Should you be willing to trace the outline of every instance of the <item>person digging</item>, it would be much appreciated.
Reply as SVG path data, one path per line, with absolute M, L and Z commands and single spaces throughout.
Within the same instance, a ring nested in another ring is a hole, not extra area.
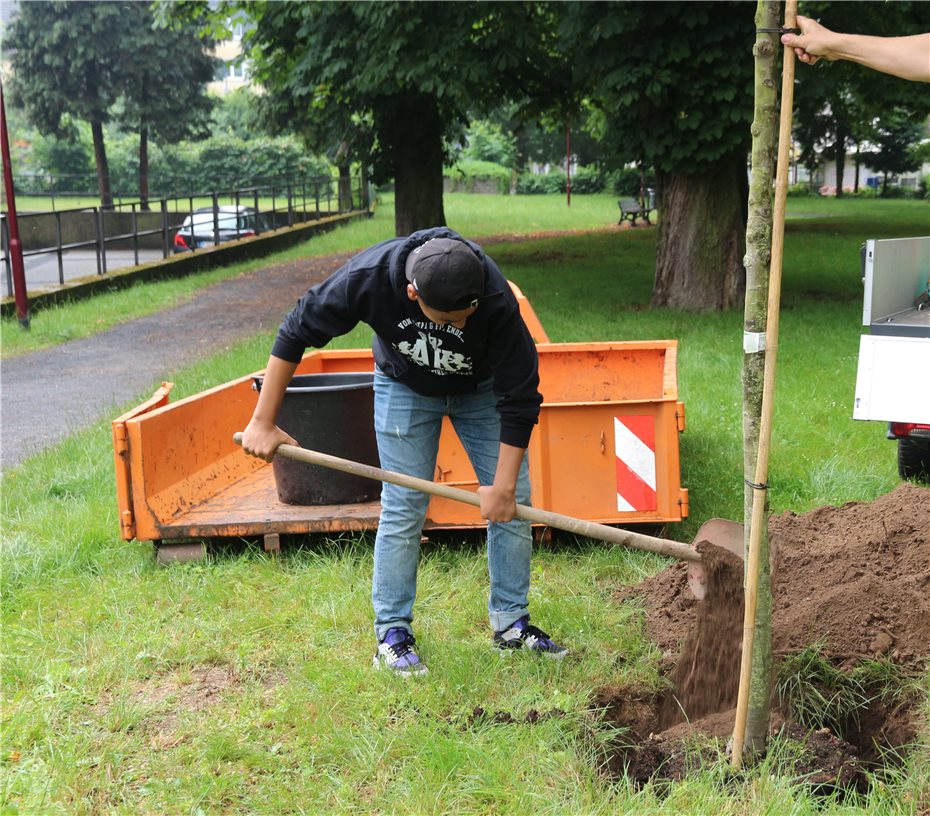
M 521 651 L 561 660 L 568 652 L 530 622 L 528 599 L 532 537 L 530 522 L 515 518 L 517 503 L 529 504 L 530 488 L 526 449 L 542 403 L 535 346 L 511 289 L 495 262 L 477 245 L 445 227 L 419 231 L 410 236 L 386 240 L 359 253 L 326 280 L 308 291 L 282 323 L 273 346 L 256 407 L 241 439 L 245 452 L 270 462 L 279 444 L 298 444 L 275 424 L 286 389 L 307 346 L 319 348 L 363 322 L 373 328 L 375 433 L 382 468 L 429 480 L 435 471 L 442 419 L 447 415 L 478 476 L 481 518 L 487 519 L 487 546 L 490 589 L 488 606 L 493 645 L 502 655 Z M 372 598 L 377 646 L 372 665 L 406 676 L 426 674 L 427 668 L 416 652 L 412 626 L 420 542 L 430 496 L 409 488 L 384 482 L 374 552 Z

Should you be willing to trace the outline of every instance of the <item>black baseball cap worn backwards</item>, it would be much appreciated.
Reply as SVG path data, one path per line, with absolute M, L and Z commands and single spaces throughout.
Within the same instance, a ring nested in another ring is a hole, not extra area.
M 462 241 L 448 238 L 434 238 L 413 250 L 407 257 L 405 269 L 406 278 L 413 286 L 418 295 L 429 308 L 444 312 L 451 312 L 476 307 L 484 291 L 484 264 L 471 248 Z

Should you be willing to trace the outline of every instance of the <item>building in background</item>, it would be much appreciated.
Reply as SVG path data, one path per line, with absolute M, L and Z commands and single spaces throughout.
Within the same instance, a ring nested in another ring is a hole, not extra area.
M 221 96 L 236 90 L 250 85 L 249 64 L 242 51 L 242 39 L 245 28 L 244 18 L 230 22 L 231 38 L 218 43 L 212 54 L 221 61 L 217 68 L 213 81 L 207 85 L 208 92 Z

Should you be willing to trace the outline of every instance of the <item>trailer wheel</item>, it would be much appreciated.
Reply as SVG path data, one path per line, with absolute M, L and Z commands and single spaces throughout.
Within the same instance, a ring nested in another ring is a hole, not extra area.
M 930 446 L 924 446 L 909 438 L 899 438 L 898 443 L 898 469 L 901 479 L 910 479 L 930 483 Z

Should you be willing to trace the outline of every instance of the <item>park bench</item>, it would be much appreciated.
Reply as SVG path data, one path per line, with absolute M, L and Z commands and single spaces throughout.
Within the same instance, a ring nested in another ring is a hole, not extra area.
M 646 207 L 642 206 L 638 200 L 632 197 L 618 199 L 618 205 L 620 209 L 620 218 L 618 221 L 618 226 L 625 220 L 630 220 L 632 225 L 635 226 L 637 218 L 642 218 L 648 224 L 650 224 L 650 212 L 655 208 Z

